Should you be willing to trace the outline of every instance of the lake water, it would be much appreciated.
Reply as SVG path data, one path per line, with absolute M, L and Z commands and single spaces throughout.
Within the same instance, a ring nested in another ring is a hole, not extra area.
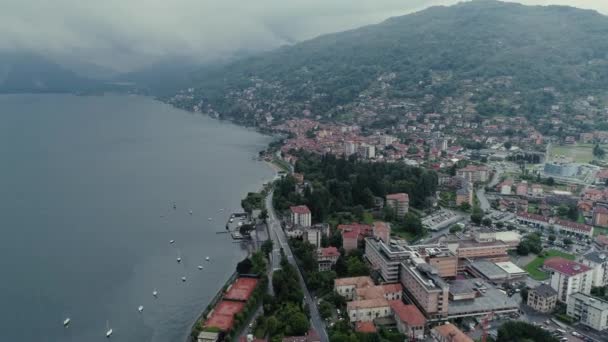
M 194 320 L 234 269 L 235 264 L 247 253 L 241 245 L 233 243 L 227 234 L 215 234 L 223 229 L 230 212 L 239 208 L 241 198 L 249 191 L 255 191 L 273 175 L 272 169 L 254 158 L 270 139 L 250 130 L 182 111 L 145 97 L 119 96 L 80 97 L 65 95 L 0 95 L 0 341 L 105 341 L 106 321 L 115 330 L 111 341 L 184 341 Z M 73 320 L 67 329 L 61 325 L 67 316 Z M 157 300 L 152 295 L 153 289 L 160 291 Z M 180 265 L 176 261 L 179 252 L 183 260 Z M 138 313 L 138 305 L 144 305 L 143 313 Z M 205 270 L 199 271 L 196 265 L 203 265 Z

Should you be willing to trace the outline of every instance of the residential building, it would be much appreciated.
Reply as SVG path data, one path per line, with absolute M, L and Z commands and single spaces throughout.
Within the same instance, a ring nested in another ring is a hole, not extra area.
M 469 165 L 464 168 L 460 169 L 456 171 L 456 175 L 465 179 L 472 183 L 485 182 L 489 180 L 489 169 L 485 166 Z
M 374 323 L 370 321 L 360 321 L 355 323 L 355 331 L 359 333 L 364 333 L 369 334 L 378 332 L 377 331 L 377 329 Z
M 543 313 L 547 313 L 551 312 L 555 307 L 557 302 L 558 292 L 550 286 L 545 284 L 542 284 L 528 291 L 527 305 L 535 310 Z
M 581 293 L 575 293 L 570 296 L 567 306 L 567 315 L 577 319 L 582 324 L 599 331 L 602 331 L 608 328 L 608 301 L 597 298 Z
M 449 286 L 438 274 L 437 270 L 425 262 L 420 258 L 413 258 L 405 262 L 401 263 L 400 276 L 400 281 L 404 289 L 404 295 L 413 302 L 428 319 L 440 319 L 448 317 L 448 298 Z
M 351 301 L 347 303 L 347 310 L 350 322 L 371 321 L 377 318 L 389 317 L 392 314 L 391 309 L 387 300 L 383 298 L 376 299 Z
M 391 231 L 390 224 L 382 221 L 375 221 L 373 224 L 373 236 L 379 239 L 385 243 L 389 243 L 390 241 L 390 233 Z
M 497 262 L 508 261 L 509 259 L 507 251 L 510 247 L 503 242 L 498 240 L 492 241 L 480 241 L 473 239 L 469 240 L 463 240 L 458 243 L 456 255 L 461 259 L 484 259 L 490 261 Z
M 544 192 L 542 185 L 538 184 L 533 184 L 531 187 L 531 195 L 536 197 L 544 195 L 543 194 L 543 190 Z
M 524 212 L 517 212 L 517 221 L 521 224 L 527 224 L 538 228 L 542 227 L 546 229 L 550 227 L 560 232 L 572 233 L 581 236 L 593 237 L 593 227 L 588 225 L 560 219 L 551 218 L 536 214 L 532 214 Z
M 364 238 L 373 235 L 373 227 L 370 225 L 355 223 L 351 224 L 342 224 L 337 227 L 341 232 L 342 236 L 343 249 L 347 252 L 354 250 L 358 248 L 358 242 Z
M 517 184 L 516 189 L 516 195 L 521 196 L 527 196 L 528 194 L 528 185 L 527 181 L 522 181 L 521 183 Z
M 608 208 L 601 206 L 597 206 L 593 208 L 592 215 L 593 221 L 593 225 L 603 227 L 608 227 Z
M 606 251 L 608 251 L 608 235 L 599 234 L 595 239 L 595 244 L 599 250 Z
M 592 269 L 582 264 L 559 257 L 553 257 L 544 261 L 544 268 L 548 270 L 552 273 L 550 283 L 551 287 L 558 292 L 558 300 L 567 304 L 569 296 L 573 293 L 580 292 L 585 294 L 589 294 L 591 290 L 592 280 Z
M 283 338 L 281 342 L 320 342 L 321 340 L 319 335 L 316 331 L 311 328 L 305 335 L 301 336 L 288 336 Z
M 465 334 L 459 329 L 454 325 L 450 323 L 439 325 L 431 329 L 431 336 L 435 342 L 473 342 L 475 341 Z
M 363 158 L 367 159 L 371 159 L 375 158 L 376 154 L 376 150 L 374 145 L 366 144 L 362 144 L 360 147 L 360 154 Z
M 386 205 L 391 208 L 393 208 L 396 212 L 397 217 L 403 218 L 409 209 L 409 195 L 406 193 L 397 193 L 391 194 L 386 195 Z
M 438 244 L 432 244 L 430 245 L 420 245 L 408 246 L 408 248 L 414 252 L 412 255 L 415 257 L 419 257 L 425 260 L 426 262 L 437 270 L 440 277 L 445 278 L 453 278 L 457 276 L 458 262 L 458 258 L 446 245 Z
M 339 257 L 340 257 L 340 253 L 336 247 L 330 246 L 332 247 L 322 248 L 318 249 L 317 258 L 318 267 L 319 271 L 327 271 L 331 270 L 336 263 Z
M 352 300 L 356 298 L 356 288 L 370 287 L 375 285 L 372 279 L 368 276 L 360 276 L 362 277 L 357 277 L 339 278 L 334 280 L 334 291 L 345 298 L 347 300 Z
M 584 265 L 589 266 L 592 270 L 592 286 L 597 287 L 608 285 L 608 262 L 607 253 L 603 251 L 593 251 L 586 254 L 581 258 L 580 262 Z
M 345 150 L 344 152 L 346 156 L 349 156 L 355 154 L 357 151 L 357 145 L 355 142 L 351 141 L 346 141 L 344 147 L 345 145 Z
M 401 300 L 403 291 L 401 284 L 397 283 L 395 284 L 387 284 L 371 286 L 360 287 L 355 289 L 355 300 L 365 300 L 383 298 L 389 300 Z
M 304 240 L 308 242 L 313 245 L 317 249 L 321 247 L 321 244 L 323 233 L 321 229 L 310 227 L 304 231 L 302 236 Z
M 406 305 L 400 300 L 388 301 L 391 308 L 396 322 L 398 331 L 407 336 L 407 338 L 420 340 L 424 339 L 424 331 L 426 323 L 425 317 L 415 305 Z
M 312 222 L 311 217 L 311 212 L 306 205 L 301 205 L 297 206 L 293 206 L 290 208 L 291 214 L 291 223 L 294 225 L 298 225 L 303 227 L 307 227 L 311 226 Z
M 386 243 L 382 240 L 375 238 L 365 238 L 365 257 L 371 265 L 372 269 L 376 270 L 380 275 L 385 283 L 394 283 L 399 281 L 399 271 L 401 262 L 402 262 L 409 258 L 411 251 L 397 244 L 391 243 Z
M 495 241 L 500 241 L 508 245 L 508 249 L 515 249 L 519 244 L 521 240 L 521 234 L 516 231 L 497 231 L 481 229 L 474 234 L 475 239 L 482 242 Z
M 467 203 L 472 206 L 473 204 L 474 199 L 473 192 L 473 186 L 468 181 L 464 181 L 461 186 L 456 192 L 456 205 L 459 206 L 464 203 Z

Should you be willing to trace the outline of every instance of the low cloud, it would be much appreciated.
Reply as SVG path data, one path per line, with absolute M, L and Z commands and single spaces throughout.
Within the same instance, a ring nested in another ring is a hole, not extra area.
M 76 60 L 124 71 L 133 69 L 169 56 L 189 57 L 201 61 L 211 60 L 232 54 L 236 51 L 258 51 L 311 38 L 324 33 L 334 32 L 380 22 L 388 17 L 406 14 L 432 5 L 453 4 L 458 0 L 262 0 L 255 1 L 231 0 L 44 0 L 38 1 L 0 0 L 0 48 L 26 50 L 48 55 L 58 60 Z M 595 9 L 608 14 L 608 2 L 604 0 L 522 0 L 528 4 L 561 4 Z

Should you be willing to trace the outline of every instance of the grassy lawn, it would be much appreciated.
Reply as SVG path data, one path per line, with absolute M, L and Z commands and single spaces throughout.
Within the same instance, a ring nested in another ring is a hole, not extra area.
M 598 226 L 594 227 L 594 231 L 593 235 L 596 236 L 601 234 L 604 235 L 608 235 L 608 228 L 596 227 Z
M 581 163 L 587 163 L 593 160 L 593 144 L 575 144 L 577 145 L 557 146 L 552 146 L 550 153 L 551 157 L 563 156 L 571 158 L 576 162 Z M 606 149 L 607 145 L 601 145 L 602 148 Z
M 541 281 L 549 278 L 549 274 L 540 270 L 539 269 L 547 258 L 558 256 L 571 260 L 575 259 L 574 255 L 555 250 L 546 250 L 546 256 L 542 257 L 538 257 L 533 260 L 525 266 L 525 269 L 530 275 L 533 279 Z
M 369 225 L 373 224 L 374 220 L 374 218 L 372 214 L 368 212 L 364 212 L 363 217 L 363 221 L 365 224 L 369 224 Z

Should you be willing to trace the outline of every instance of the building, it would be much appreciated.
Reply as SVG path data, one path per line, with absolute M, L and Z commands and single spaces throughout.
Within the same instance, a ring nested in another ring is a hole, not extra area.
M 478 260 L 470 263 L 467 267 L 467 271 L 473 275 L 484 279 L 494 283 L 501 283 L 506 281 L 508 276 L 506 272 L 495 264 L 489 261 L 483 260 Z
M 371 159 L 375 158 L 376 154 L 376 150 L 374 145 L 364 144 L 362 144 L 359 149 L 359 152 L 362 157 L 366 159 Z
M 608 208 L 601 206 L 597 206 L 593 208 L 592 216 L 593 220 L 593 225 L 603 227 L 608 227 Z
M 592 286 L 597 287 L 608 285 L 608 262 L 607 253 L 602 251 L 594 251 L 584 255 L 580 260 L 582 264 L 587 266 L 592 269 Z
M 365 257 L 371 265 L 372 268 L 379 273 L 384 282 L 389 283 L 395 283 L 399 281 L 399 271 L 401 262 L 407 260 L 411 254 L 411 252 L 402 246 L 394 243 L 388 243 L 376 238 L 365 238 Z
M 515 264 L 509 261 L 505 262 L 496 262 L 495 264 L 506 273 L 507 277 L 507 280 L 512 280 L 522 278 L 528 275 L 528 273 L 524 270 L 519 267 Z
M 592 280 L 592 269 L 582 264 L 559 257 L 552 257 L 544 261 L 544 267 L 551 272 L 550 286 L 558 292 L 558 301 L 566 303 L 568 302 L 568 297 L 573 293 L 580 292 L 585 294 L 589 294 L 591 290 Z
M 509 246 L 501 241 L 480 241 L 473 239 L 468 240 L 463 240 L 458 243 L 457 251 L 456 253 L 459 259 L 484 259 L 489 261 L 498 262 L 507 261 L 509 260 L 508 253 Z
M 400 300 L 388 301 L 391 308 L 396 322 L 398 331 L 407 336 L 408 338 L 420 340 L 424 339 L 424 331 L 426 323 L 425 317 L 415 305 L 406 305 Z
M 336 263 L 339 257 L 340 257 L 340 253 L 336 247 L 330 246 L 332 247 L 322 248 L 318 249 L 317 259 L 318 267 L 319 271 L 327 271 L 331 270 Z
M 357 145 L 355 142 L 351 141 L 346 141 L 344 147 L 345 145 L 345 155 L 348 156 L 355 154 L 357 151 Z
M 608 251 L 608 235 L 603 235 L 601 234 L 596 237 L 594 242 L 598 249 L 604 251 Z
M 544 168 L 544 174 L 551 175 L 559 177 L 574 177 L 578 174 L 579 170 L 579 165 L 572 163 L 545 163 Z
M 352 224 L 342 224 L 337 227 L 341 232 L 342 238 L 343 247 L 346 252 L 354 250 L 358 248 L 358 242 L 364 238 L 373 235 L 373 226 L 363 224 L 355 223 Z
M 546 229 L 550 227 L 560 232 L 572 233 L 579 236 L 593 237 L 593 227 L 588 225 L 560 219 L 550 218 L 541 215 L 524 212 L 517 212 L 517 221 L 521 224 L 525 224 L 539 228 L 544 228 Z
M 527 181 L 522 181 L 521 183 L 517 184 L 516 189 L 516 195 L 521 196 L 527 196 L 528 194 L 528 185 Z
M 489 181 L 489 169 L 485 166 L 469 165 L 464 168 L 460 169 L 456 171 L 456 175 L 465 179 L 471 183 L 484 182 Z
M 490 241 L 500 241 L 508 245 L 509 249 L 515 249 L 519 244 L 521 240 L 521 234 L 516 231 L 501 231 L 485 230 L 481 229 L 476 232 L 474 236 L 477 241 L 487 242 Z
M 359 277 L 355 277 L 341 278 L 335 279 L 334 284 L 334 291 L 345 298 L 347 300 L 352 300 L 356 298 L 356 289 L 359 288 L 370 287 L 375 285 L 372 279 L 368 276 L 363 276 Z
M 542 284 L 528 291 L 527 305 L 535 310 L 543 313 L 547 313 L 551 312 L 555 308 L 557 301 L 558 294 L 557 291 L 548 285 Z
M 315 330 L 311 329 L 307 332 L 307 334 L 303 336 L 292 336 L 284 337 L 281 342 L 321 342 L 320 336 L 318 334 Z
M 480 278 L 470 278 L 468 279 L 457 279 L 449 283 L 449 294 L 448 319 L 471 317 L 484 317 L 490 313 L 501 314 L 518 312 L 520 303 L 515 299 L 508 296 L 502 291 Z
M 219 333 L 217 332 L 212 332 L 202 331 L 198 334 L 197 338 L 197 342 L 214 342 L 218 341 L 219 337 Z
M 409 209 L 409 195 L 406 193 L 396 193 L 394 194 L 390 194 L 386 195 L 386 205 L 391 208 L 395 210 L 398 218 L 403 218 Z
M 451 323 L 447 323 L 434 327 L 431 331 L 431 336 L 435 342 L 474 342 L 474 340 L 472 339 Z
M 456 205 L 459 206 L 463 204 L 463 203 L 467 203 L 472 206 L 474 198 L 473 193 L 473 186 L 467 181 L 463 182 L 460 188 L 456 191 Z
M 323 230 L 311 227 L 304 231 L 302 235 L 303 239 L 311 244 L 317 248 L 317 249 L 321 247 L 321 243 L 323 234 Z
M 306 205 L 300 205 L 298 206 L 293 206 L 290 208 L 291 214 L 291 223 L 294 225 L 298 225 L 303 227 L 307 227 L 311 226 L 312 222 L 311 217 L 311 213 L 309 209 Z
M 373 236 L 379 239 L 385 243 L 389 243 L 390 241 L 390 233 L 391 231 L 390 224 L 382 221 L 375 221 L 373 224 Z
M 351 322 L 370 321 L 379 318 L 388 317 L 392 314 L 391 309 L 387 300 L 383 298 L 378 299 L 362 300 L 351 301 L 347 303 L 347 311 Z
M 377 332 L 377 328 L 373 322 L 364 321 L 360 321 L 355 324 L 355 331 L 359 333 L 364 333 L 368 334 Z
M 567 315 L 577 319 L 580 323 L 599 331 L 602 331 L 608 328 L 608 301 L 592 297 L 582 293 L 575 293 L 570 296 L 567 306 Z
M 413 251 L 413 256 L 422 258 L 426 262 L 437 270 L 440 277 L 445 278 L 453 278 L 457 276 L 458 262 L 458 258 L 446 245 L 438 244 L 433 245 L 421 245 L 409 246 L 409 249 Z
M 438 274 L 437 270 L 425 262 L 420 258 L 413 258 L 405 262 L 401 263 L 400 276 L 400 281 L 403 286 L 405 296 L 418 307 L 427 319 L 443 319 L 448 317 L 448 298 L 449 286 Z
M 387 284 L 371 286 L 361 287 L 355 289 L 355 300 L 365 300 L 383 298 L 389 300 L 401 300 L 403 291 L 401 284 L 397 283 L 395 284 Z

